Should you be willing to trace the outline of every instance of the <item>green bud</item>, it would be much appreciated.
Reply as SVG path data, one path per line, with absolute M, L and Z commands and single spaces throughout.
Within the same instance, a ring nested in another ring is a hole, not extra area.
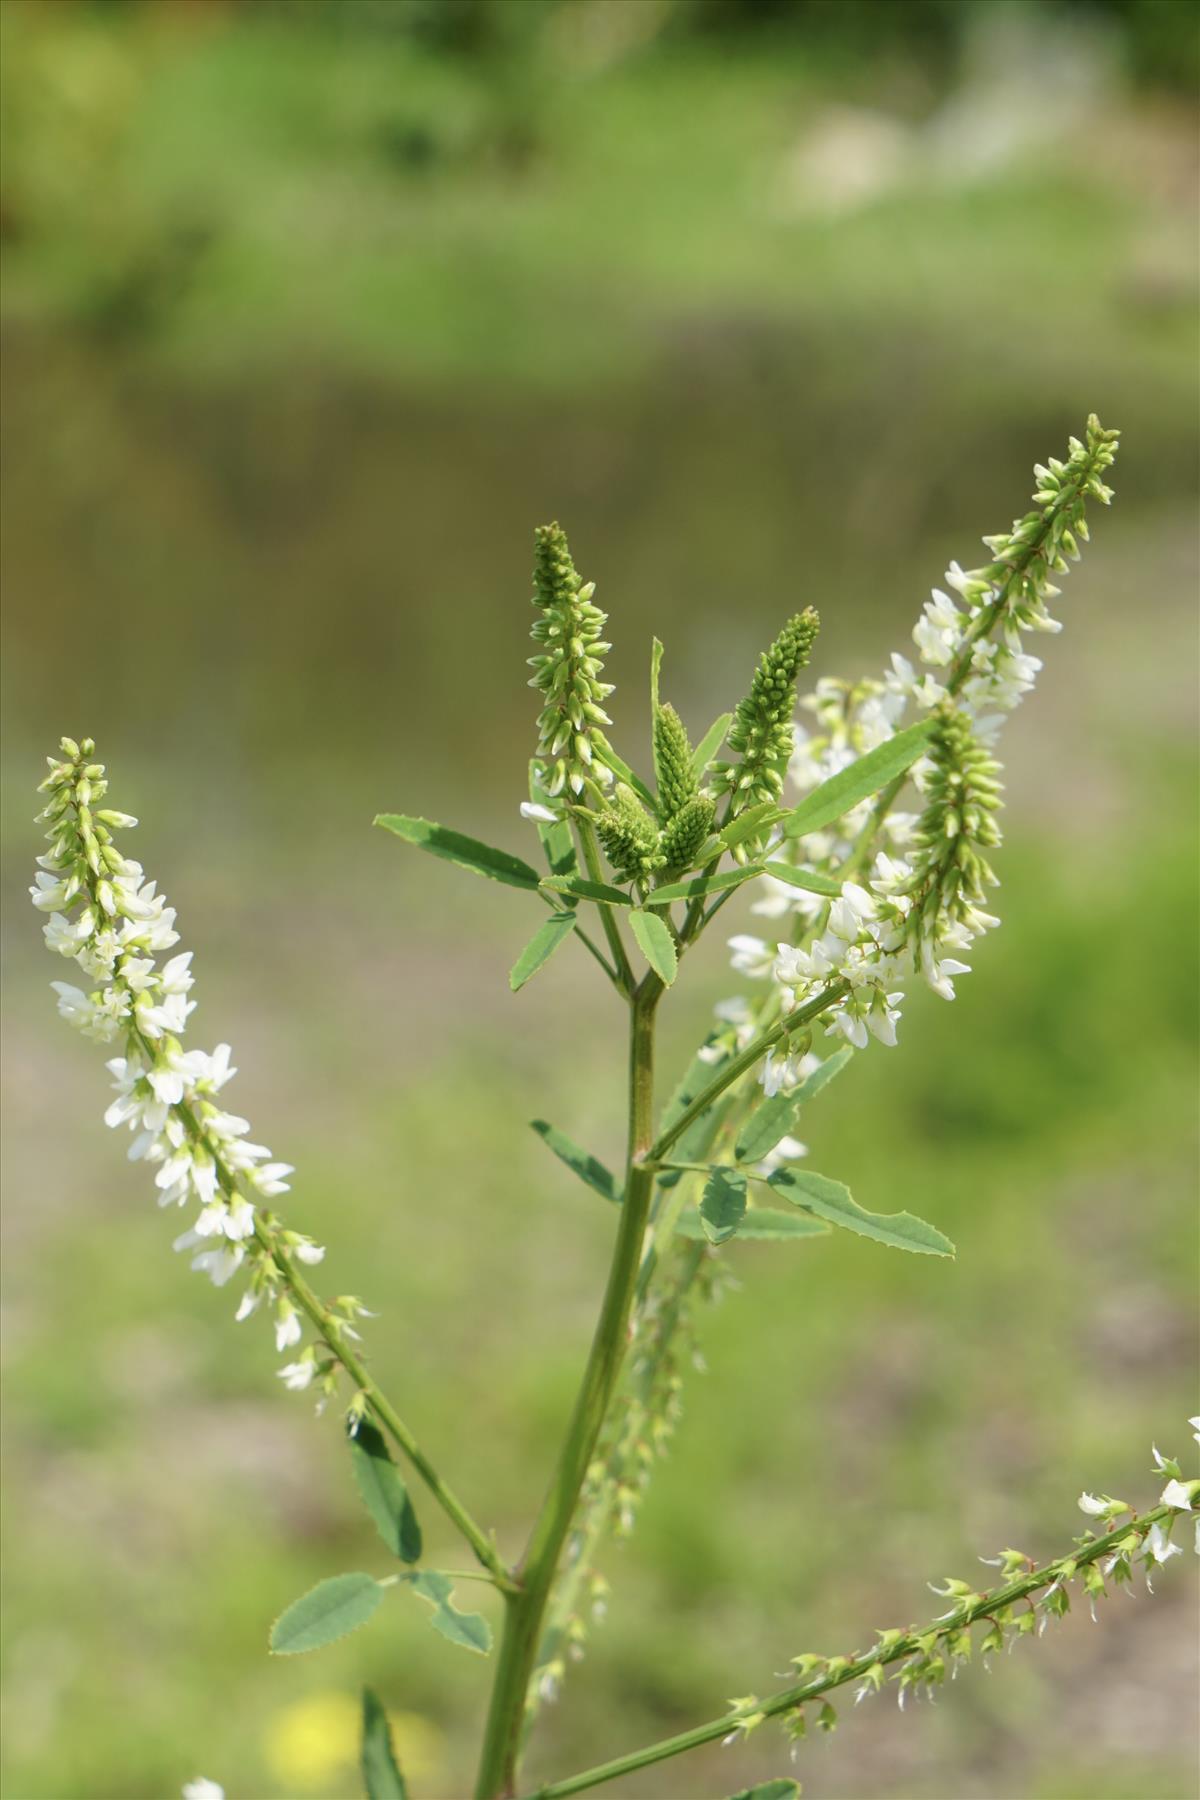
M 809 608 L 793 616 L 766 652 L 761 657 L 747 697 L 738 704 L 726 742 L 741 761 L 716 764 L 714 770 L 719 792 L 734 791 L 739 811 L 780 796 L 793 745 L 792 719 L 796 701 L 796 679 L 808 660 L 820 623 L 815 611 Z
M 653 760 L 660 810 L 663 820 L 670 821 L 697 795 L 698 787 L 692 764 L 692 749 L 685 729 L 674 707 L 668 703 L 656 708 L 653 723 Z
M 709 837 L 715 821 L 716 803 L 710 795 L 697 795 L 684 804 L 662 831 L 660 838 L 660 847 L 666 871 L 672 875 L 680 874 L 692 866 L 700 849 Z
M 613 869 L 621 880 L 645 882 L 652 878 L 664 863 L 657 830 L 631 789 L 622 783 L 616 787 L 612 801 L 593 815 L 597 834 Z

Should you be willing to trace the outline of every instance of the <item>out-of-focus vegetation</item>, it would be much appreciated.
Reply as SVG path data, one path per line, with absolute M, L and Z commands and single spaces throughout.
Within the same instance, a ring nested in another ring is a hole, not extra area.
M 462 1794 L 483 1676 L 397 1601 L 365 1636 L 304 1664 L 267 1661 L 266 1623 L 304 1585 L 373 1554 L 328 1422 L 276 1390 L 265 1338 L 169 1255 L 170 1228 L 102 1125 L 103 1071 L 54 1018 L 36 922 L 21 903 L 38 760 L 62 731 L 94 732 L 198 959 L 198 1042 L 229 1036 L 242 1066 L 235 1103 L 300 1171 L 290 1212 L 331 1244 L 327 1281 L 379 1307 L 369 1341 L 383 1378 L 512 1552 L 541 1490 L 588 1336 L 610 1228 L 518 1122 L 544 1113 L 602 1154 L 615 1152 L 620 1019 L 565 957 L 515 1000 L 504 983 L 526 909 L 370 834 L 380 807 L 421 810 L 513 845 L 534 707 L 524 686 L 530 529 L 557 514 L 611 616 L 620 741 L 637 754 L 650 633 L 667 639 L 671 694 L 695 728 L 736 698 L 761 644 L 795 603 L 823 612 L 815 674 L 871 669 L 904 640 L 929 583 L 1025 505 L 1029 470 L 1093 409 L 1125 429 L 1117 502 L 1061 602 L 1069 628 L 1011 731 L 1000 933 L 952 1007 L 913 1003 L 896 1053 L 872 1050 L 812 1113 L 811 1158 L 874 1206 L 911 1206 L 958 1241 L 952 1270 L 849 1243 L 733 1249 L 746 1288 L 710 1317 L 682 1431 L 629 1546 L 612 1551 L 613 1611 L 547 1726 L 537 1768 L 561 1770 L 690 1723 L 805 1650 L 924 1613 L 923 1582 L 1005 1543 L 1057 1548 L 1082 1485 L 1147 1493 L 1149 1440 L 1182 1452 L 1194 1349 L 1193 1096 L 1195 279 L 1195 19 L 1184 5 L 590 3 L 33 6 L 1 6 L 6 814 L 7 1792 L 19 1800 L 161 1797 L 198 1768 L 258 1800 L 350 1797 L 355 1688 L 366 1675 L 391 1705 L 418 1792 Z M 1195 1786 L 1188 1604 L 1176 1563 L 1155 1597 L 1077 1622 L 915 1719 L 875 1704 L 804 1756 L 810 1794 L 1169 1799 Z M 628 1797 L 726 1794 L 775 1767 L 763 1733 L 745 1747 L 648 1772 Z M 714 944 L 707 979 L 664 1018 L 669 1081 L 729 980 Z

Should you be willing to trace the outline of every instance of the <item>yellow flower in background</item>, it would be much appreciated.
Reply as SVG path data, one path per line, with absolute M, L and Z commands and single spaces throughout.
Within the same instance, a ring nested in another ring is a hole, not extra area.
M 266 1723 L 263 1744 L 265 1764 L 287 1795 L 357 1793 L 362 1706 L 356 1696 L 341 1690 L 319 1690 L 276 1712 Z M 388 1712 L 396 1753 L 407 1779 L 419 1783 L 436 1779 L 442 1770 L 444 1741 L 440 1729 L 418 1714 Z

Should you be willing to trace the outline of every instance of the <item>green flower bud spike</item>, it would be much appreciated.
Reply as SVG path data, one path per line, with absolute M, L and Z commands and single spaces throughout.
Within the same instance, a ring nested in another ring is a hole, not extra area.
M 622 783 L 616 787 L 612 801 L 593 815 L 596 831 L 608 859 L 620 880 L 648 882 L 664 864 L 657 829 L 629 787 Z
M 760 660 L 748 696 L 739 703 L 726 741 L 741 761 L 720 763 L 714 766 L 718 792 L 730 792 L 737 813 L 764 801 L 775 800 L 780 796 L 793 746 L 793 714 L 796 702 L 796 682 L 800 671 L 807 665 L 819 626 L 818 614 L 810 607 L 792 617 Z
M 529 685 L 540 690 L 546 700 L 538 718 L 540 778 L 548 796 L 555 799 L 569 790 L 579 796 L 589 780 L 608 787 L 612 774 L 595 755 L 599 726 L 610 722 L 601 704 L 613 688 L 599 679 L 604 655 L 612 646 L 601 639 L 607 616 L 592 604 L 593 583 L 583 584 L 573 565 L 565 533 L 556 522 L 536 529 L 533 604 L 543 611 L 531 630 L 540 653 L 528 659 L 534 673 Z
M 698 795 L 698 785 L 693 768 L 692 751 L 684 726 L 673 706 L 668 703 L 656 708 L 653 725 L 653 759 L 660 810 L 663 818 L 669 822 Z
M 666 875 L 673 878 L 684 873 L 693 866 L 701 849 L 711 834 L 715 821 L 716 801 L 708 794 L 700 794 L 686 802 L 661 832 L 660 843 Z
M 914 839 L 918 851 L 910 929 L 924 946 L 934 935 L 952 935 L 955 926 L 966 924 L 974 933 L 994 921 L 977 911 L 998 880 L 984 853 L 1000 845 L 1001 833 L 995 814 L 1002 805 L 1001 766 L 974 734 L 967 714 L 947 704 L 938 714 L 929 747 L 930 772 L 925 785 L 925 805 Z

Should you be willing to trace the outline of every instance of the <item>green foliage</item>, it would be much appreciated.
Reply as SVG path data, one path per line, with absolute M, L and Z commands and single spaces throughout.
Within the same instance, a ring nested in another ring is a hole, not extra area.
M 802 1108 L 845 1068 L 855 1054 L 852 1048 L 845 1047 L 830 1055 L 791 1093 L 780 1093 L 762 1100 L 755 1108 L 738 1136 L 735 1151 L 738 1161 L 758 1162 L 785 1136 L 792 1134 L 797 1127 Z
M 367 1800 L 408 1800 L 408 1793 L 395 1753 L 386 1712 L 373 1690 L 364 1686 L 362 1697 L 361 1768 Z
M 799 1783 L 789 1778 L 776 1778 L 758 1784 L 731 1797 L 731 1800 L 798 1800 L 802 1790 Z
M 286 1609 L 272 1625 L 269 1641 L 271 1653 L 282 1655 L 298 1654 L 321 1648 L 344 1637 L 367 1621 L 382 1602 L 384 1589 L 375 1578 L 365 1573 L 349 1573 L 323 1580 Z
M 540 883 L 541 887 L 563 895 L 568 899 L 588 899 L 604 905 L 630 907 L 633 903 L 629 895 L 623 891 L 604 883 L 596 882 L 584 877 L 546 877 Z
M 634 909 L 629 915 L 631 930 L 648 963 L 666 985 L 671 985 L 677 975 L 678 963 L 675 942 L 668 924 L 657 913 Z
M 461 1612 L 453 1602 L 453 1582 L 449 1576 L 439 1571 L 421 1571 L 407 1578 L 414 1591 L 433 1608 L 430 1624 L 451 1643 L 483 1655 L 489 1654 L 492 1644 L 491 1627 L 481 1614 Z
M 709 1241 L 715 1244 L 723 1243 L 737 1232 L 745 1216 L 747 1204 L 747 1181 L 745 1175 L 734 1169 L 722 1166 L 713 1168 L 704 1187 L 699 1210 L 704 1229 Z
M 610 1202 L 619 1203 L 622 1197 L 620 1185 L 610 1171 L 596 1158 L 583 1150 L 563 1133 L 544 1120 L 535 1120 L 531 1122 L 533 1128 L 555 1155 L 583 1181 Z
M 395 814 L 376 815 L 374 823 L 413 845 L 477 874 L 510 886 L 536 890 L 540 879 L 536 871 L 522 860 L 508 853 L 424 819 Z
M 729 728 L 733 721 L 733 712 L 726 712 L 717 717 L 697 746 L 693 755 L 693 771 L 698 783 L 702 782 L 718 750 L 725 741 Z
M 776 1208 L 748 1205 L 736 1229 L 738 1240 L 780 1241 L 806 1239 L 829 1236 L 830 1227 L 826 1222 L 797 1212 L 786 1212 Z M 675 1231 L 684 1239 L 712 1242 L 708 1229 L 699 1212 L 685 1211 L 676 1222 Z
M 422 1534 L 404 1481 L 379 1430 L 367 1419 L 361 1419 L 348 1440 L 355 1481 L 362 1498 L 389 1550 L 401 1560 L 410 1563 L 418 1561 L 422 1552 Z
M 901 776 L 928 749 L 935 722 L 928 718 L 899 732 L 812 790 L 798 806 L 787 812 L 782 821 L 784 833 L 789 837 L 798 837 L 823 829 Z
M 515 993 L 541 969 L 575 928 L 577 921 L 574 911 L 554 912 L 539 928 L 522 952 L 510 972 L 509 981 L 510 989 Z
M 814 1172 L 790 1167 L 776 1171 L 769 1178 L 769 1185 L 786 1198 L 828 1222 L 888 1246 L 918 1253 L 954 1257 L 954 1245 L 942 1234 L 918 1218 L 906 1212 L 884 1215 L 870 1213 L 856 1204 L 844 1184 Z

